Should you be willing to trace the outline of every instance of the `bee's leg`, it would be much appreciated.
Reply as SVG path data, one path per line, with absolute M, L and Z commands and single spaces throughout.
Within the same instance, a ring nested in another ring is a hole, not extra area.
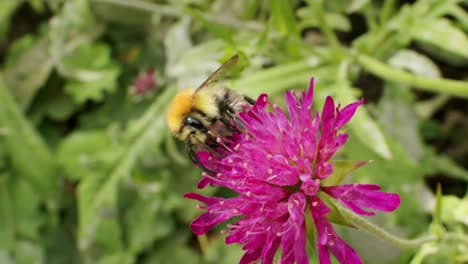
M 230 120 L 234 121 L 234 123 L 238 126 L 233 125 L 227 118 L 221 117 L 219 119 L 229 130 L 235 132 L 240 133 L 240 129 L 238 129 L 243 127 L 239 127 L 238 128 L 239 124 L 235 118 L 236 117 L 232 116 L 229 112 L 226 112 L 226 114 L 229 118 Z
M 232 126 L 232 129 L 230 130 L 237 132 L 241 132 L 241 130 L 245 130 L 245 126 L 242 122 L 232 111 L 226 110 L 225 113 L 228 117 L 228 118 L 234 122 L 235 126 L 230 123 L 228 119 L 223 118 L 221 121 L 231 128 Z
M 250 105 L 254 105 L 256 101 L 253 99 L 247 96 L 244 96 L 245 101 L 247 101 Z
M 192 162 L 197 165 L 205 172 L 209 174 L 214 174 L 214 172 L 205 167 L 201 162 L 195 152 L 193 148 L 193 144 L 191 143 L 187 143 L 187 153 Z

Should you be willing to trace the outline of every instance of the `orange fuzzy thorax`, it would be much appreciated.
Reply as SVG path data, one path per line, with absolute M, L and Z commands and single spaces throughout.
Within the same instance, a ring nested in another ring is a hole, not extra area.
M 180 92 L 176 95 L 168 109 L 167 120 L 167 124 L 169 128 L 172 133 L 177 133 L 180 129 L 183 124 L 183 120 L 186 116 L 191 110 L 193 105 L 192 100 L 192 95 L 194 90 L 189 88 Z
M 218 110 L 217 109 L 212 96 L 205 91 L 200 91 L 192 97 L 194 91 L 192 88 L 188 88 L 181 91 L 176 95 L 168 109 L 167 120 L 167 124 L 170 130 L 173 134 L 177 134 L 180 131 L 185 119 L 190 112 L 194 109 L 201 111 L 208 116 L 215 116 Z

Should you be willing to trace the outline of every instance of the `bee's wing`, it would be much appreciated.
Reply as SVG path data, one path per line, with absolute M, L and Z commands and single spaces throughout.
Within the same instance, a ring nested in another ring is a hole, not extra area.
M 232 67 L 236 65 L 239 60 L 239 55 L 234 55 L 226 61 L 208 77 L 195 91 L 192 95 L 193 96 L 198 92 L 204 88 L 217 81 L 225 74 L 227 70 L 231 69 Z

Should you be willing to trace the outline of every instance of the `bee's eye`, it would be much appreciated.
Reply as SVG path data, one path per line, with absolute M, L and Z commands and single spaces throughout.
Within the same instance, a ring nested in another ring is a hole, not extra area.
M 186 121 L 186 125 L 190 126 L 194 128 L 203 132 L 206 132 L 207 130 L 205 126 L 197 119 L 192 117 L 187 117 Z

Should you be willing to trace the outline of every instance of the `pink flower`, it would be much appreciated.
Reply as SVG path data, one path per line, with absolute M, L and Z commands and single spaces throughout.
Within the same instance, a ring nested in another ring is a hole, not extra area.
M 379 191 L 379 185 L 357 184 L 333 186 L 322 186 L 322 181 L 333 173 L 332 155 L 346 142 L 348 135 L 339 131 L 351 118 L 364 100 L 350 104 L 342 109 L 335 105 L 332 97 L 327 97 L 321 116 L 311 111 L 313 98 L 313 78 L 309 90 L 303 93 L 300 100 L 293 92 L 287 91 L 286 96 L 289 116 L 277 106 L 270 104 L 266 94 L 261 95 L 253 106 L 238 116 L 244 127 L 231 136 L 217 139 L 219 146 L 212 151 L 197 152 L 199 159 L 206 168 L 216 173 L 204 173 L 198 187 L 203 188 L 209 185 L 219 186 L 234 190 L 238 195 L 232 198 L 208 197 L 194 193 L 187 193 L 185 197 L 198 200 L 206 205 L 202 208 L 207 210 L 192 222 L 191 227 L 194 233 L 198 235 L 206 233 L 216 225 L 234 217 L 240 217 L 236 223 L 228 225 L 226 243 L 242 243 L 245 253 L 239 263 L 249 263 L 253 262 L 272 263 L 275 254 L 279 248 L 282 254 L 280 263 L 309 263 L 306 248 L 307 235 L 305 219 L 308 213 L 312 218 L 317 232 L 316 244 L 320 264 L 331 263 L 329 257 L 330 251 L 340 263 L 363 263 L 356 252 L 336 234 L 327 216 L 331 210 L 317 194 L 325 193 L 334 198 L 358 214 L 373 215 L 364 208 L 389 212 L 396 209 L 400 202 L 398 195 Z
M 155 72 L 154 69 L 150 68 L 147 71 L 139 75 L 133 84 L 133 93 L 136 95 L 142 95 L 147 93 L 155 88 L 156 84 Z

